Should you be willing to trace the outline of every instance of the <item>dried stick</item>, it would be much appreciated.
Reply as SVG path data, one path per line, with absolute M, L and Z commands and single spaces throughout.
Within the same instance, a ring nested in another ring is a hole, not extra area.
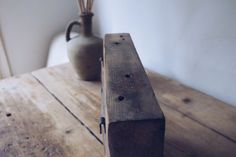
M 81 0 L 81 3 L 83 10 L 84 13 L 86 11 L 85 7 L 84 0 Z
M 83 12 L 81 2 L 81 0 L 78 0 L 77 3 L 77 4 L 80 9 L 81 13 Z
M 93 7 L 94 0 L 91 0 L 91 6 L 90 10 L 92 11 L 92 7 Z
M 88 8 L 89 12 L 91 12 L 92 4 L 92 0 L 89 0 L 89 7 Z
M 91 0 L 87 0 L 86 11 L 89 12 L 89 8 L 90 4 L 89 5 L 90 1 Z
M 78 3 L 76 4 L 78 4 L 81 11 L 81 13 L 91 13 L 94 0 L 77 0 Z

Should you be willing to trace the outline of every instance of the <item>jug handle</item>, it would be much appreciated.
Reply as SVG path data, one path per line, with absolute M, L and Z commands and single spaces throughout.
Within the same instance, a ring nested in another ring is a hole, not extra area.
M 73 27 L 75 25 L 81 26 L 80 22 L 76 21 L 72 21 L 74 22 L 71 22 L 68 26 L 66 30 L 66 40 L 68 43 L 71 39 L 70 35 Z

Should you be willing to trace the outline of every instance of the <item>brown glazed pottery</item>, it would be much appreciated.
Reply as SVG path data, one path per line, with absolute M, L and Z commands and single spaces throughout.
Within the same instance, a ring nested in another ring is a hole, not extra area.
M 68 56 L 80 79 L 88 81 L 99 80 L 100 80 L 101 65 L 99 60 L 102 56 L 103 48 L 103 40 L 100 38 L 94 36 L 92 32 L 92 21 L 93 13 L 85 13 L 81 15 L 80 16 L 80 21 L 75 21 L 70 23 L 66 31 L 66 38 L 67 44 Z M 79 35 L 73 38 L 70 37 L 71 32 L 74 25 L 80 26 L 79 27 Z

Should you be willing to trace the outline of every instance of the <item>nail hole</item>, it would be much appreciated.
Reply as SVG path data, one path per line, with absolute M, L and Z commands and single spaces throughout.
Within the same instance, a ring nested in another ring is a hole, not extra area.
M 117 42 L 114 42 L 115 45 L 119 45 L 121 43 Z
M 122 40 L 125 40 L 125 38 L 122 38 Z
M 125 77 L 127 78 L 131 78 L 131 74 L 126 74 Z
M 123 101 L 124 100 L 124 96 L 119 96 L 118 99 L 119 101 Z
M 123 38 L 123 35 L 120 35 L 121 38 Z
M 72 130 L 66 130 L 65 133 L 68 134 L 72 133 Z
M 187 98 L 184 98 L 182 101 L 187 104 L 191 102 L 191 99 Z
M 13 114 L 10 113 L 7 113 L 6 116 L 9 117 Z

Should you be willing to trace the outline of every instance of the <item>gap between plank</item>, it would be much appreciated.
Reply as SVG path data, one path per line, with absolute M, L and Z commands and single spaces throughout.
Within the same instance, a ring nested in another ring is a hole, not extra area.
M 51 92 L 39 79 L 32 74 L 31 74 L 41 86 L 43 86 L 47 92 L 61 104 L 66 110 L 67 111 L 79 122 L 80 122 L 80 124 L 88 130 L 90 134 L 96 138 L 99 143 L 103 145 L 103 143 L 88 126 L 86 126 L 84 122 L 79 119 L 71 110 L 70 112 L 70 109 L 64 105 L 62 101 L 56 97 L 56 95 Z

